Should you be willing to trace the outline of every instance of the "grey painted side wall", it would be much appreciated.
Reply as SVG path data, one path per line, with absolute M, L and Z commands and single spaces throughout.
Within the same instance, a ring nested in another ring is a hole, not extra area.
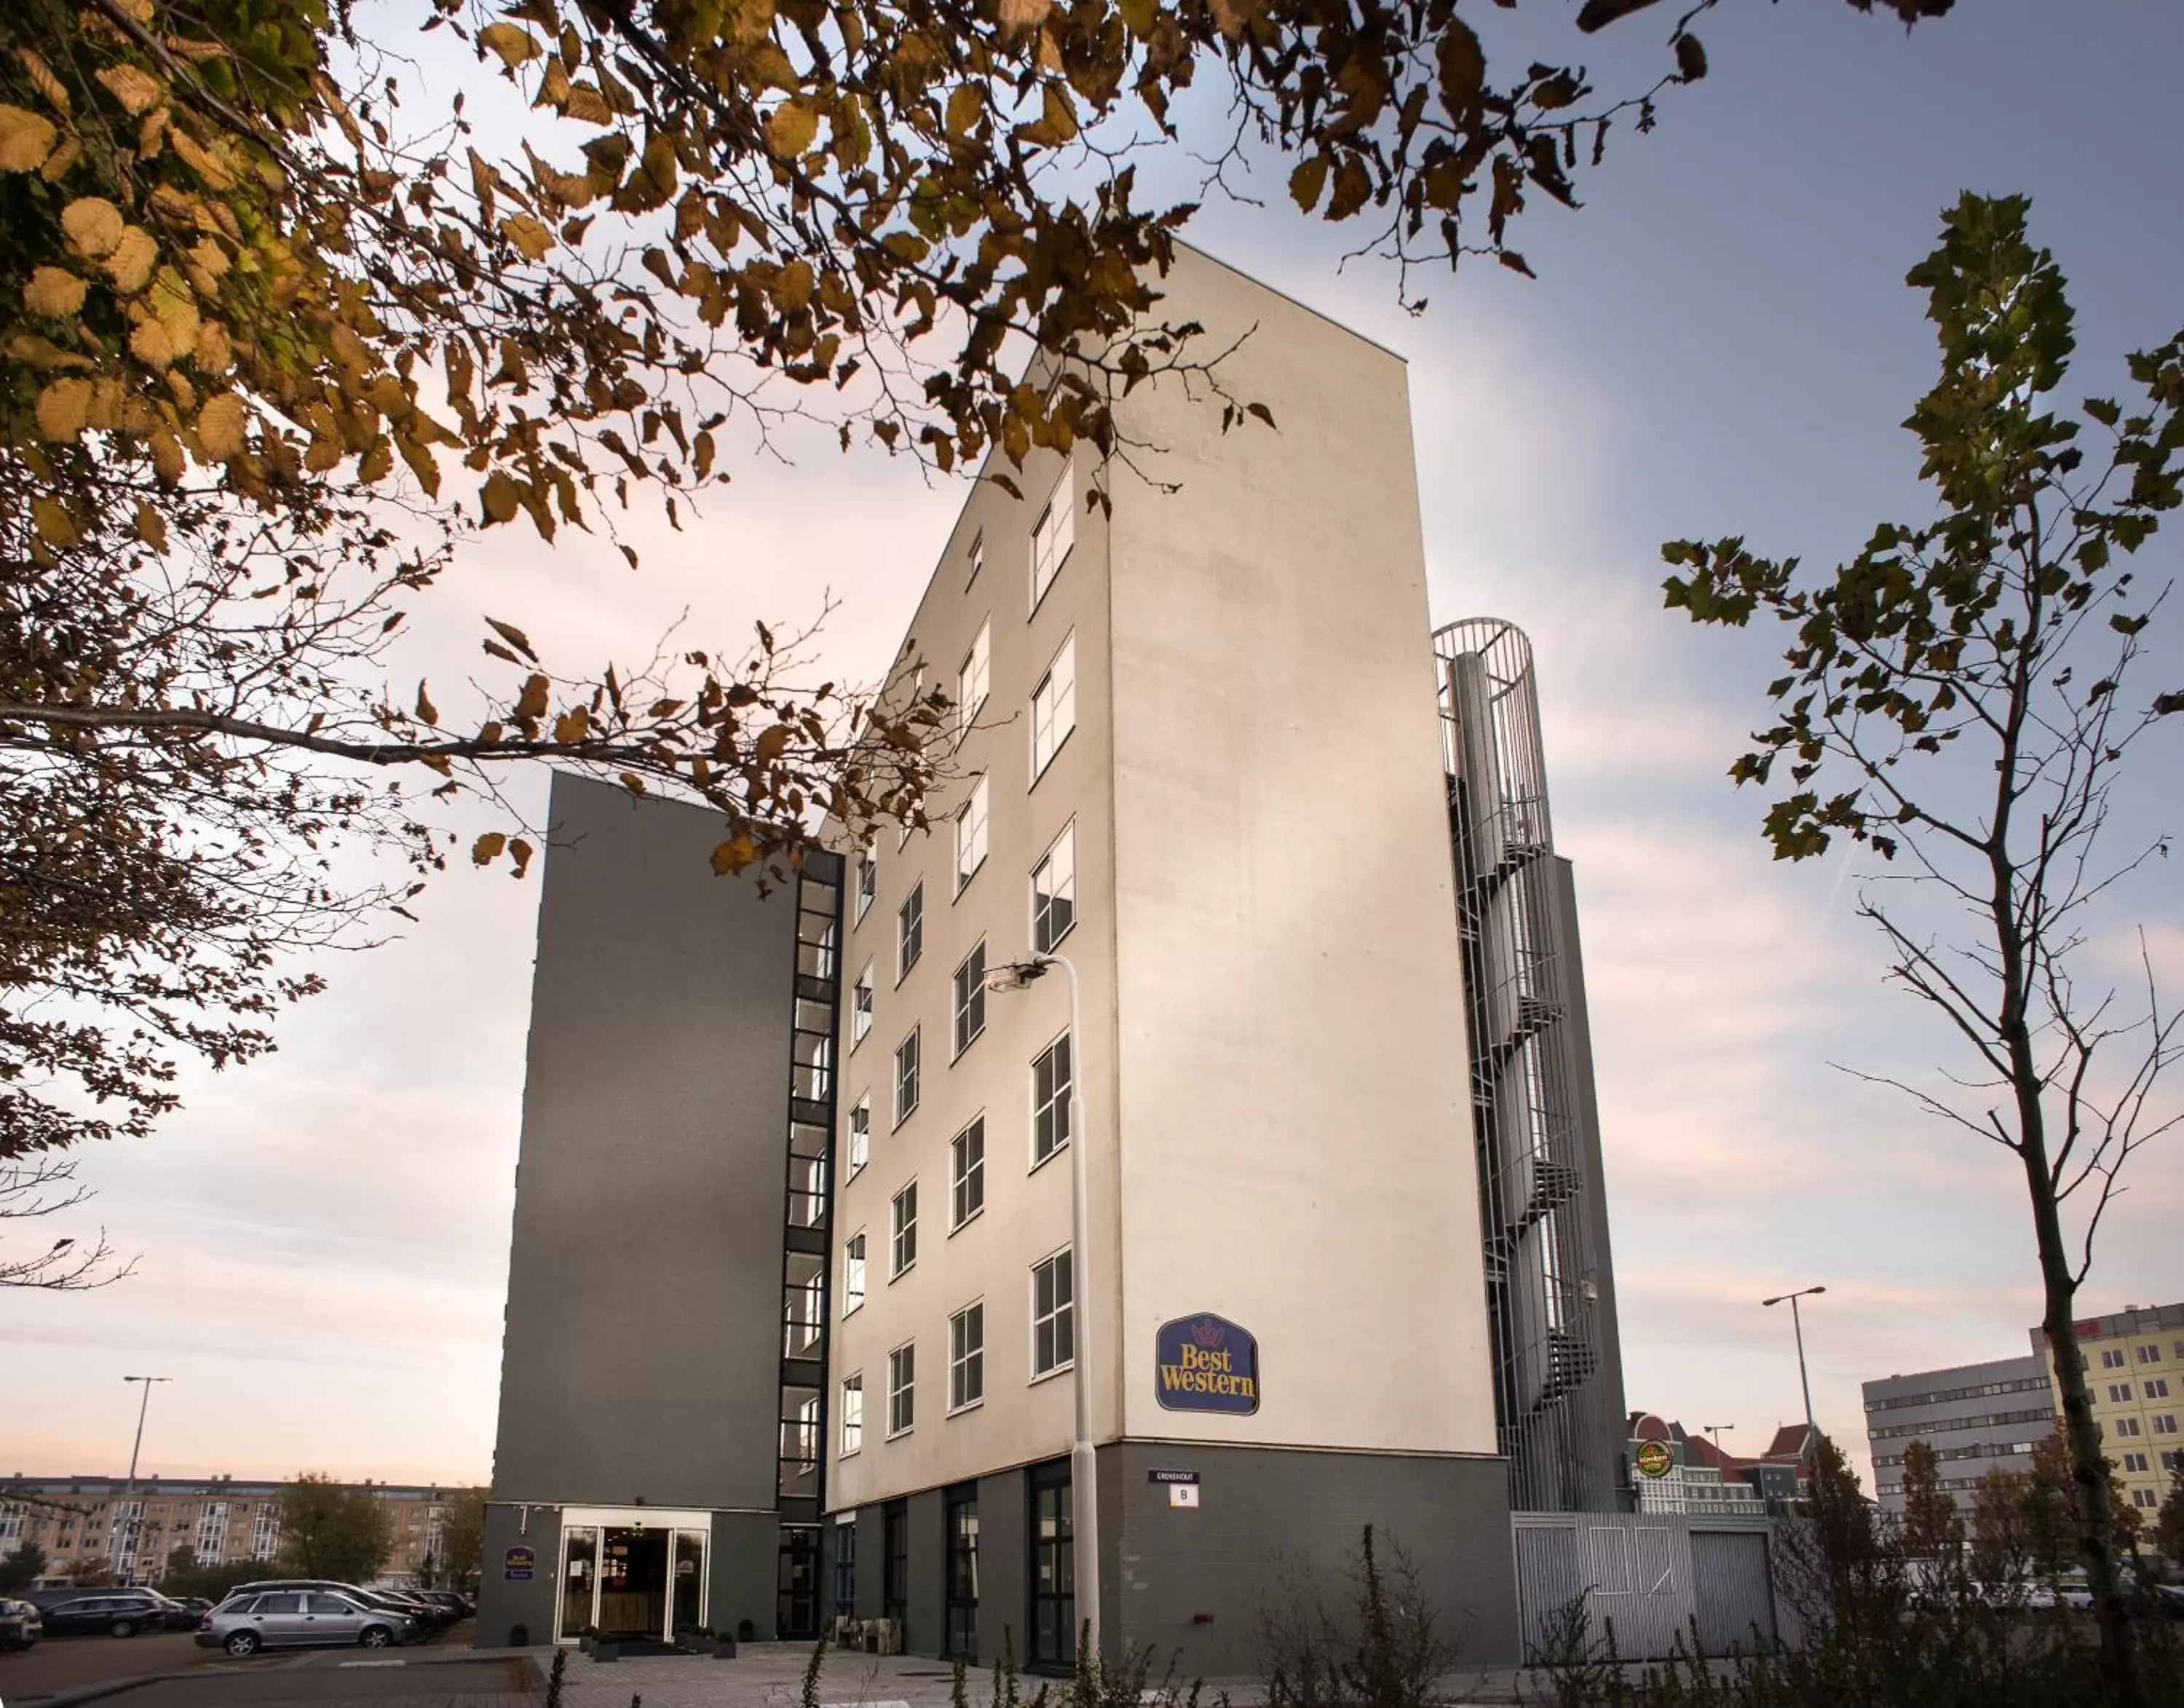
M 533 1507 L 526 1515 L 518 1508 L 493 1503 L 487 1507 L 482 1533 L 478 1613 L 472 1644 L 481 1648 L 507 1646 L 520 1635 L 526 1644 L 544 1644 L 553 1641 L 558 1549 L 559 1510 Z M 532 1577 L 526 1582 L 505 1577 L 507 1550 L 520 1546 L 531 1549 L 536 1557 Z M 512 1629 L 519 1624 L 526 1628 L 521 1634 Z
M 1558 938 L 1567 963 L 1564 1022 L 1574 1066 L 1585 1181 L 1585 1225 L 1591 1249 L 1584 1256 L 1585 1272 L 1598 1293 L 1589 1307 L 1594 1317 L 1594 1341 L 1602 1352 L 1602 1366 L 1590 1384 L 1585 1448 L 1596 1463 L 1595 1487 L 1614 1488 L 1628 1479 L 1624 1468 L 1626 1408 L 1602 1134 L 1586 997 L 1574 867 L 1568 859 L 1557 856 L 1554 862 Z
M 1120 1521 L 1102 1555 L 1115 1591 L 1105 1645 L 1112 1651 L 1150 1648 L 1161 1667 L 1173 1654 L 1180 1678 L 1252 1675 L 1260 1660 L 1256 1628 L 1262 1608 L 1282 1605 L 1290 1583 L 1308 1581 L 1338 1609 L 1350 1596 L 1349 1563 L 1370 1522 L 1383 1567 L 1397 1543 L 1417 1566 L 1420 1591 L 1446 1636 L 1461 1638 L 1463 1665 L 1502 1665 L 1518 1658 L 1516 1594 L 1505 1463 L 1497 1458 L 1380 1455 L 1128 1442 L 1100 1451 L 1101 1505 L 1106 1517 L 1112 1486 Z M 1170 1508 L 1167 1489 L 1148 1480 L 1152 1468 L 1197 1470 L 1201 1503 L 1195 1510 Z
M 552 789 L 527 1057 L 493 1482 L 497 1499 L 772 1510 L 776 1504 L 783 1199 L 795 916 L 790 891 L 761 899 L 749 880 L 715 878 L 707 860 L 719 829 L 710 813 L 560 776 Z
M 739 1636 L 746 1621 L 758 1640 L 770 1639 L 775 1634 L 780 1566 L 780 1530 L 773 1515 L 716 1511 L 714 1516 L 708 1622 L 715 1631 Z

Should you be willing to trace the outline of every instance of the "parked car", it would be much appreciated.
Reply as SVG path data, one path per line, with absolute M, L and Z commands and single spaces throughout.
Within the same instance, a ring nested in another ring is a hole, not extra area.
M 458 1610 L 450 1607 L 426 1592 L 407 1590 L 388 1590 L 376 1593 L 384 1598 L 415 1610 L 432 1629 L 437 1630 L 450 1626 L 461 1616 Z
M 94 1593 L 47 1605 L 42 1620 L 46 1635 L 59 1635 L 102 1633 L 120 1638 L 131 1637 L 142 1631 L 188 1627 L 192 1622 L 177 1605 L 143 1589 Z
M 311 1646 L 359 1646 L 381 1649 L 406 1641 L 415 1634 L 415 1623 L 406 1616 L 367 1603 L 351 1594 L 321 1589 L 288 1589 L 232 1596 L 202 1619 L 193 1639 L 198 1646 L 221 1649 L 232 1656 L 246 1657 L 263 1649 Z
M 448 1589 L 435 1589 L 415 1592 L 420 1598 L 432 1602 L 447 1609 L 451 1616 L 450 1622 L 474 1616 L 476 1610 L 474 1604 L 459 1592 Z
M 345 1596 L 365 1606 L 375 1608 L 403 1622 L 404 1641 L 415 1637 L 431 1628 L 420 1610 L 395 1599 L 387 1593 L 332 1580 L 288 1579 L 260 1581 L 239 1587 L 231 1595 L 289 1590 L 318 1591 Z
M 27 1649 L 35 1644 L 43 1633 L 42 1610 L 32 1602 L 13 1599 L 0 1599 L 0 1651 L 18 1649 Z

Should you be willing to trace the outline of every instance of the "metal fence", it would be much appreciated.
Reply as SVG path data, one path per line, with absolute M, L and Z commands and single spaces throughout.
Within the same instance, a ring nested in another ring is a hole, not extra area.
M 1663 1514 L 1518 1513 L 1513 1515 L 1520 1619 L 1528 1659 L 1550 1646 L 1559 1616 L 1583 1596 L 1593 1636 L 1603 1636 L 1611 1625 L 1618 1653 L 1632 1660 L 1661 1659 L 1680 1635 L 1688 1648 L 1694 1625 L 1702 1651 L 1720 1655 L 1772 1644 L 1787 1634 L 1775 1596 L 1775 1537 L 1767 1520 L 1699 1519 Z

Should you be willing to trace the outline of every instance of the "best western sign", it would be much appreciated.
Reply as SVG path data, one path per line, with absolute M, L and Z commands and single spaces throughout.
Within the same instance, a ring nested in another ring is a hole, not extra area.
M 1168 1322 L 1157 1331 L 1156 1357 L 1156 1395 L 1160 1404 L 1167 1409 L 1248 1415 L 1258 1410 L 1259 1381 L 1256 1339 L 1243 1327 L 1212 1314 L 1202 1314 Z

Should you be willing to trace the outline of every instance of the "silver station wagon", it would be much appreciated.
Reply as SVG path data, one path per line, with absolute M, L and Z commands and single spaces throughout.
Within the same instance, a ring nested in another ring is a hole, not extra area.
M 286 1589 L 236 1595 L 205 1616 L 195 1633 L 195 1642 L 201 1647 L 221 1649 L 233 1656 L 247 1656 L 264 1649 L 312 1646 L 358 1646 L 379 1649 L 404 1641 L 410 1633 L 408 1622 L 398 1616 L 330 1591 Z

